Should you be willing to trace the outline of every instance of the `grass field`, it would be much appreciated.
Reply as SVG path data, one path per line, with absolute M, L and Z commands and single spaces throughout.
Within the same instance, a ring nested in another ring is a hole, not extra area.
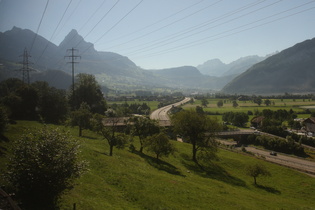
M 73 203 L 76 203 L 77 209 L 95 210 L 108 209 L 252 209 L 315 209 L 315 178 L 306 175 L 296 171 L 256 159 L 252 157 L 223 150 L 218 151 L 219 160 L 215 160 L 204 163 L 205 170 L 201 170 L 191 159 L 191 145 L 185 143 L 173 142 L 177 149 L 176 155 L 165 158 L 160 162 L 156 162 L 152 155 L 145 152 L 145 154 L 131 153 L 128 149 L 120 150 L 115 149 L 112 157 L 108 156 L 108 144 L 98 135 L 89 131 L 83 131 L 84 137 L 80 138 L 83 158 L 89 161 L 89 171 L 78 180 L 75 187 L 62 197 L 61 204 L 62 209 L 72 209 Z M 38 129 L 43 125 L 35 122 L 19 121 L 15 125 L 11 125 L 5 135 L 8 140 L 0 142 L 1 148 L 9 148 L 11 139 L 17 138 L 23 133 L 25 128 Z M 271 173 L 272 177 L 262 177 L 257 179 L 259 186 L 253 186 L 253 179 L 245 175 L 245 167 L 255 163 L 264 164 Z M 1 159 L 1 170 L 4 170 L 5 155 L 9 152 L 4 150 Z M 66 128 L 76 139 L 77 132 L 76 128 Z M 134 146 L 138 146 L 136 141 Z
M 220 99 L 208 99 L 209 104 L 205 108 L 204 106 L 204 111 L 224 113 L 225 112 L 233 111 L 242 112 L 246 112 L 250 111 L 255 112 L 256 110 L 261 111 L 264 109 L 269 109 L 273 110 L 284 109 L 289 111 L 291 109 L 296 112 L 301 112 L 306 109 L 302 107 L 307 105 L 309 109 L 313 111 L 312 106 L 315 106 L 315 102 L 306 100 L 304 102 L 302 99 L 298 99 L 294 101 L 289 99 L 284 99 L 282 102 L 280 99 L 270 100 L 274 102 L 274 105 L 267 106 L 263 104 L 259 106 L 256 104 L 249 101 L 244 102 L 240 101 L 237 101 L 238 105 L 238 107 L 234 108 L 232 104 L 232 101 L 226 101 L 226 103 L 224 103 L 223 107 L 219 107 L 218 108 L 217 103 Z M 188 104 L 183 107 L 187 109 L 191 108 L 195 108 L 197 106 L 201 106 L 201 100 L 196 100 L 194 104 Z
M 107 103 L 109 107 L 113 104 L 115 104 L 120 105 L 125 103 L 126 102 L 130 105 L 135 103 L 140 104 L 146 103 L 150 108 L 151 112 L 152 111 L 158 108 L 158 106 L 159 102 L 157 101 L 146 101 L 140 100 L 136 99 L 138 100 L 128 101 L 111 101 L 107 102 Z

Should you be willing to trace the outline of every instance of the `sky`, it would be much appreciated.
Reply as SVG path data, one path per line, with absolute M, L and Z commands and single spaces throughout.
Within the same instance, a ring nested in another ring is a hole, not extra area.
M 57 45 L 61 42 L 72 29 L 76 29 L 81 36 L 88 42 L 93 43 L 96 50 L 101 51 L 114 52 L 127 57 L 137 65 L 145 69 L 161 69 L 188 65 L 197 66 L 209 60 L 217 58 L 225 63 L 229 63 L 239 58 L 251 55 L 263 56 L 285 49 L 305 40 L 315 38 L 315 0 L 0 0 L 0 32 L 11 30 L 14 26 L 24 29 L 29 29 Z

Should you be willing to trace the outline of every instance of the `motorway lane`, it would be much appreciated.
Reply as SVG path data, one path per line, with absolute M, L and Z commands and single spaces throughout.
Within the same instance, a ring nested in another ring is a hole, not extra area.
M 246 151 L 250 152 L 256 155 L 257 156 L 265 158 L 265 160 L 271 162 L 285 166 L 299 170 L 305 172 L 309 174 L 315 175 L 315 163 L 314 161 L 310 161 L 305 159 L 287 155 L 278 152 L 276 156 L 270 155 L 271 151 L 260 149 L 250 146 L 247 147 L 245 147 Z M 223 140 L 216 140 L 222 144 L 229 145 L 236 145 L 236 142 L 234 142 Z M 241 149 L 241 146 L 236 149 Z
M 253 154 L 259 155 L 265 157 L 267 161 L 273 162 L 300 170 L 306 171 L 311 173 L 315 175 L 315 162 L 306 160 L 304 159 L 277 153 L 277 156 L 270 155 L 270 151 L 261 150 L 253 147 L 246 147 L 245 149 L 250 152 L 255 153 Z
M 170 119 L 168 115 L 168 111 L 173 107 L 171 106 L 179 106 L 183 104 L 188 102 L 192 98 L 186 97 L 185 99 L 179 102 L 160 108 L 156 110 L 151 113 L 150 118 L 151 119 L 157 120 L 166 124 L 170 124 Z

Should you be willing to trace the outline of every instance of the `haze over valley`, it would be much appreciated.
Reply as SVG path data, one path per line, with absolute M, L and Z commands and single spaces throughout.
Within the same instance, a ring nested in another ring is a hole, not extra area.
M 0 58 L 2 63 L 0 75 L 2 80 L 12 77 L 21 78 L 21 73 L 15 70 L 22 67 L 16 63 L 21 62 L 21 55 L 24 49 L 30 49 L 32 40 L 36 37 L 29 60 L 31 66 L 35 71 L 31 71 L 31 81 L 43 80 L 58 88 L 67 89 L 71 83 L 71 69 L 69 49 L 76 45 L 74 55 L 79 55 L 84 50 L 84 55 L 75 59 L 75 74 L 82 73 L 93 74 L 102 86 L 116 90 L 151 90 L 157 88 L 187 91 L 203 91 L 216 92 L 221 91 L 232 94 L 236 93 L 243 94 L 280 94 L 285 92 L 302 93 L 308 93 L 315 90 L 315 84 L 311 79 L 314 73 L 314 65 L 315 39 L 304 41 L 281 52 L 277 52 L 264 57 L 253 55 L 240 58 L 228 64 L 224 63 L 218 59 L 211 59 L 197 66 L 183 66 L 172 68 L 153 70 L 142 69 L 127 57 L 111 52 L 101 52 L 95 50 L 93 44 L 85 41 L 82 36 L 78 34 L 76 30 L 71 30 L 58 47 L 42 37 L 27 29 L 22 29 L 15 27 L 10 30 L 0 34 L 0 42 L 2 47 L 0 51 Z

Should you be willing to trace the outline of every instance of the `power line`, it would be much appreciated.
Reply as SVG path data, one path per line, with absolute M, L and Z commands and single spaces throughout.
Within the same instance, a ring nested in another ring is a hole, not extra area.
M 64 17 L 69 7 L 72 2 L 72 0 L 71 0 L 65 10 L 55 29 L 52 35 L 49 40 L 50 41 L 51 41 L 58 28 Z M 36 63 L 38 62 L 45 52 L 48 46 L 48 43 L 47 43 L 43 51 L 39 57 L 36 61 Z
M 83 39 L 90 34 L 89 33 L 91 33 L 95 28 L 109 13 L 119 2 L 121 0 L 118 0 L 109 10 L 106 14 L 105 12 L 105 16 L 104 14 L 102 17 L 93 27 L 88 33 L 85 37 L 80 40 L 76 45 L 77 48 L 81 42 L 85 40 Z M 70 38 L 69 42 L 76 36 L 74 35 Z M 87 48 L 85 52 L 84 50 L 85 53 L 88 49 L 90 49 L 91 46 Z M 101 4 L 102 6 L 105 2 L 104 0 L 103 3 Z M 56 63 L 58 63 L 62 60 L 60 60 Z M 59 70 L 61 67 L 60 65 Z M 82 27 L 81 28 L 82 30 Z
M 117 38 L 109 41 L 109 42 L 119 40 L 119 39 L 127 37 L 144 30 L 151 27 L 164 21 L 174 16 L 175 16 L 180 13 L 197 5 L 204 1 L 205 0 L 202 0 L 189 6 L 177 12 L 172 14 L 169 16 L 167 16 L 167 17 L 157 21 L 138 30 L 133 32 Z
M 66 20 L 65 22 L 64 20 L 64 23 L 56 35 L 57 37 L 58 35 L 61 31 L 72 16 L 75 12 L 79 6 L 82 1 L 83 0 L 80 0 L 73 11 L 72 12 Z M 68 5 L 69 8 L 70 3 L 71 5 L 72 0 L 71 1 Z
M 194 15 L 219 3 L 224 0 L 220 0 L 207 6 L 192 13 L 177 20 L 170 23 L 159 28 L 145 34 L 130 40 L 115 46 L 115 47 L 120 46 L 124 44 L 129 43 L 129 42 L 137 40 L 149 35 L 157 32 L 163 29 L 175 24 L 176 23 L 181 21 Z
M 142 0 L 136 5 L 127 13 L 117 22 L 98 39 L 94 42 L 94 44 L 98 42 L 100 40 L 108 33 L 114 28 L 122 21 L 133 11 L 145 0 Z M 81 55 L 83 54 L 93 46 L 94 45 L 90 45 Z
M 78 33 L 81 31 L 92 18 L 92 17 L 96 16 L 95 15 L 102 7 L 106 1 L 107 0 L 104 0 L 101 4 L 101 5 L 97 7 L 96 11 L 94 11 L 87 21 L 82 25 L 84 26 L 80 26 L 82 27 L 78 30 Z M 70 42 L 71 42 L 75 36 L 75 34 L 73 34 L 73 36 L 67 41 Z M 80 43 L 84 40 L 82 40 L 78 43 Z
M 236 28 L 225 31 L 218 34 L 207 37 L 206 38 L 185 44 L 164 50 L 144 56 L 138 56 L 141 57 L 152 57 L 180 50 L 204 44 L 208 42 L 213 41 L 227 37 L 246 31 L 263 26 L 289 17 L 308 11 L 314 9 L 315 7 L 313 7 L 282 17 L 280 17 L 276 19 L 248 28 L 225 35 L 217 38 L 212 38 L 214 37 L 224 33 L 232 31 L 243 27 L 251 24 L 256 23 L 269 18 L 273 16 L 279 15 L 280 14 L 276 14 L 263 19 L 258 20 L 241 26 Z M 285 12 L 289 10 L 284 11 Z M 293 9 L 288 9 L 291 10 Z
M 150 44 L 149 45 L 149 46 L 144 47 L 134 51 L 130 53 L 133 54 L 139 52 L 137 51 L 143 52 L 151 50 L 154 46 L 160 47 L 177 42 L 186 38 L 188 38 L 206 31 L 230 22 L 235 21 L 235 20 L 260 10 L 273 5 L 283 0 L 280 0 L 276 2 L 249 12 L 235 18 L 235 17 L 222 23 L 216 25 L 211 27 L 209 27 L 200 31 L 195 31 L 195 30 L 211 24 L 233 15 L 237 13 L 245 10 L 256 5 L 261 3 L 265 1 L 265 0 L 254 4 L 250 4 L 244 7 L 242 7 L 234 11 L 228 13 L 221 16 L 205 22 L 205 23 L 200 24 L 197 26 L 191 27 L 187 29 L 182 31 L 160 39 L 143 44 L 143 46 Z M 195 32 L 192 34 L 188 35 L 181 38 L 178 37 L 186 34 L 190 32 Z M 158 41 L 161 40 L 163 41 Z
M 48 6 L 49 0 L 47 0 L 46 5 L 41 18 L 39 24 L 37 28 L 36 33 L 33 40 L 31 46 L 30 51 L 30 53 L 32 49 L 38 34 L 39 29 L 41 25 L 43 18 L 46 12 Z

